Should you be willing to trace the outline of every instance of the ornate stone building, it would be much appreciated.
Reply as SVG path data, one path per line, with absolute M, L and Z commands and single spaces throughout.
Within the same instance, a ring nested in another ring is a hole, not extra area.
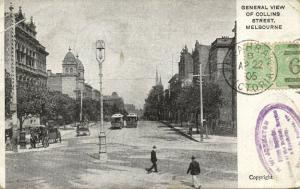
M 234 42 L 235 38 L 224 37 L 218 38 L 211 44 L 211 46 L 209 57 L 209 82 L 212 82 L 218 85 L 222 92 L 221 98 L 223 99 L 223 103 L 219 111 L 219 117 L 215 119 L 217 127 L 230 130 L 232 132 L 232 128 L 236 129 L 236 91 L 226 83 L 223 73 L 223 64 L 232 65 L 232 69 L 228 70 L 224 70 L 224 72 L 229 72 L 225 75 L 232 75 L 229 77 L 234 78 L 235 76 L 231 74 L 235 74 L 231 70 L 235 70 L 235 66 L 234 47 Z
M 64 94 L 66 94 L 75 99 L 80 97 L 80 94 L 81 90 L 84 94 L 86 93 L 85 89 L 88 89 L 85 87 L 84 78 L 84 67 L 77 54 L 76 58 L 73 53 L 69 47 L 69 51 L 66 54 L 62 62 L 62 73 L 58 73 L 54 74 L 50 70 L 46 71 L 48 72 L 48 76 L 47 85 L 50 90 L 59 91 Z M 87 91 L 90 97 L 92 96 L 90 91 L 91 90 Z
M 183 86 L 187 85 L 191 85 L 192 84 L 193 76 L 193 61 L 192 56 L 188 51 L 188 49 L 186 45 L 185 48 L 181 50 L 180 61 L 178 62 L 179 74 L 179 78 Z
M 20 6 L 18 13 L 13 13 L 13 8 L 11 5 L 10 9 L 11 11 L 5 13 L 5 29 L 6 27 L 5 36 L 5 68 L 8 73 L 12 73 L 12 69 L 11 65 L 16 63 L 16 75 L 17 85 L 22 84 L 37 85 L 42 87 L 46 87 L 47 82 L 46 61 L 46 57 L 49 55 L 44 46 L 40 44 L 36 37 L 36 26 L 33 21 L 33 18 L 31 17 L 30 21 L 26 21 L 26 19 L 22 11 L 22 9 Z
M 203 80 L 207 80 L 206 79 L 209 73 L 208 64 L 209 54 L 210 46 L 200 44 L 197 39 L 195 44 L 195 48 L 192 52 L 193 66 L 193 75 L 198 75 L 199 73 L 200 67 L 199 69 L 200 63 L 202 66 L 202 72 Z M 193 77 L 193 82 L 194 86 L 195 84 L 199 85 L 199 77 Z
M 46 58 L 48 55 L 48 53 L 43 45 L 38 41 L 37 37 L 36 26 L 31 16 L 30 20 L 26 19 L 21 6 L 16 14 L 12 5 L 9 7 L 10 11 L 5 13 L 5 50 L 4 54 L 5 60 L 5 70 L 7 74 L 11 77 L 13 83 L 17 84 L 11 87 L 15 88 L 12 93 L 12 96 L 16 96 L 15 92 L 20 85 L 42 87 L 46 88 L 47 81 L 46 62 Z M 23 125 L 36 124 L 40 124 L 40 120 L 39 117 L 31 117 L 24 121 Z M 17 104 L 16 99 L 13 99 L 12 105 Z M 12 121 L 10 120 L 6 120 L 7 122 Z

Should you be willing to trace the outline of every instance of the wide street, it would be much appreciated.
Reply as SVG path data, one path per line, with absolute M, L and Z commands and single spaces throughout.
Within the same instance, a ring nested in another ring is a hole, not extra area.
M 108 158 L 107 162 L 101 162 L 94 158 L 98 151 L 98 137 L 99 125 L 90 126 L 91 136 L 75 137 L 75 129 L 61 130 L 62 136 L 62 143 L 54 144 L 50 144 L 49 148 L 42 148 L 35 150 L 27 150 L 17 153 L 10 152 L 6 154 L 6 188 L 79 188 L 123 188 L 191 188 L 191 176 L 186 174 L 187 168 L 190 161 L 190 156 L 195 155 L 200 164 L 201 172 L 199 179 L 203 188 L 210 187 L 237 187 L 237 165 L 236 142 L 232 142 L 231 137 L 221 137 L 217 140 L 209 139 L 202 143 L 195 142 L 182 136 L 166 126 L 158 122 L 140 121 L 138 128 L 124 128 L 120 130 L 113 130 L 109 129 L 111 123 L 106 123 L 107 145 Z M 151 166 L 150 157 L 150 152 L 153 145 L 157 146 L 158 167 L 159 173 L 146 174 L 145 168 Z

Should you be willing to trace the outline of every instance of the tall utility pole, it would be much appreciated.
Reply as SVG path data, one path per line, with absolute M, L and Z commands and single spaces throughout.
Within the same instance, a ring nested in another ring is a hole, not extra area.
M 202 71 L 202 64 L 200 61 L 199 66 L 199 74 L 197 75 L 192 75 L 195 77 L 199 77 L 199 81 L 200 97 L 200 125 L 199 123 L 200 127 L 200 128 L 197 129 L 201 132 L 200 133 L 200 140 L 203 141 L 203 135 L 201 131 L 200 131 L 203 127 L 203 121 L 204 123 L 203 114 L 203 96 L 202 83 L 203 85 L 202 78 L 203 78 Z M 207 124 L 205 124 L 205 128 L 206 138 L 210 138 L 208 136 L 208 131 Z
M 83 103 L 83 92 L 84 91 L 80 90 L 80 122 L 82 122 L 82 116 L 83 118 L 82 114 L 84 113 L 82 113 Z
M 106 136 L 104 128 L 103 115 L 103 100 L 102 81 L 102 76 L 103 78 L 102 69 L 102 65 L 105 59 L 105 44 L 103 40 L 97 40 L 96 43 L 96 59 L 98 62 L 99 66 L 99 70 L 100 88 L 100 124 L 99 143 L 99 159 L 101 160 L 105 160 L 107 159 L 106 146 Z
M 203 127 L 203 121 L 204 123 L 203 114 L 203 96 L 202 83 L 203 85 L 202 76 L 203 78 L 202 71 L 202 63 L 200 63 L 199 68 L 199 79 L 200 85 L 199 83 L 200 88 L 199 86 L 200 90 L 200 113 L 201 111 L 200 116 L 201 127 Z M 208 136 L 208 131 L 207 124 L 205 124 L 205 128 L 206 138 L 210 138 Z
M 9 27 L 10 27 L 7 31 L 9 36 L 8 39 L 10 39 L 10 47 L 8 50 L 9 58 L 8 62 L 10 63 L 10 72 L 12 89 L 11 96 L 12 96 L 12 100 L 10 105 L 10 109 L 12 113 L 12 118 L 13 136 L 13 140 L 12 142 L 13 146 L 13 150 L 17 152 L 18 150 L 18 145 L 17 143 L 18 139 L 17 126 L 18 128 L 17 122 L 18 124 L 17 115 L 17 91 L 16 84 L 17 86 L 16 75 L 16 54 L 15 50 L 16 47 L 15 42 L 16 44 L 16 40 L 15 31 L 16 33 L 15 27 L 16 23 L 15 22 L 15 17 L 12 4 L 11 4 L 9 8 L 10 9 L 9 18 Z

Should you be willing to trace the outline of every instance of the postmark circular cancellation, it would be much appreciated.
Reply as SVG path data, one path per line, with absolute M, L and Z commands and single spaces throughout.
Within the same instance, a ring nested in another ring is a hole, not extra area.
M 296 181 L 300 179 L 300 119 L 297 113 L 289 106 L 280 102 L 275 104 L 270 104 L 266 106 L 261 110 L 257 119 L 255 131 L 255 138 L 256 148 L 260 159 L 266 171 L 276 179 L 280 180 L 284 179 Z
M 271 87 L 276 79 L 277 75 L 277 60 L 275 54 L 270 46 L 266 43 L 262 43 L 258 41 L 254 40 L 246 40 L 236 43 L 235 46 L 236 52 L 231 56 L 243 57 L 236 60 L 236 64 L 233 64 L 233 69 L 231 64 L 226 64 L 225 60 L 223 66 L 223 75 L 227 84 L 231 86 L 233 89 L 242 94 L 250 95 L 254 95 L 259 94 L 265 91 Z

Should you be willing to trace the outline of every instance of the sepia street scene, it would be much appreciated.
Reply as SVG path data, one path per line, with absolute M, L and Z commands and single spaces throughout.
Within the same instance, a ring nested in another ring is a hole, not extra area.
M 207 0 L 174 1 L 144 0 L 114 1 L 100 0 L 83 1 L 73 0 L 58 1 L 20 0 L 5 0 L 5 174 L 6 188 L 123 188 L 237 188 L 237 156 L 236 91 L 229 85 L 236 80 L 236 61 L 235 50 L 236 38 L 235 1 Z

